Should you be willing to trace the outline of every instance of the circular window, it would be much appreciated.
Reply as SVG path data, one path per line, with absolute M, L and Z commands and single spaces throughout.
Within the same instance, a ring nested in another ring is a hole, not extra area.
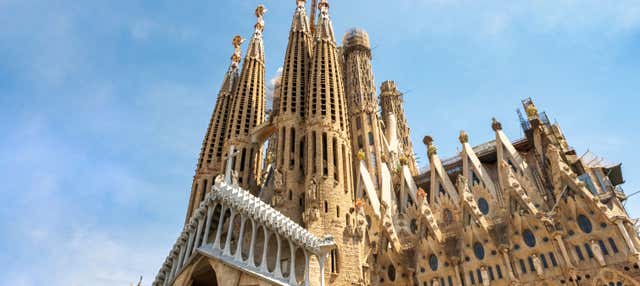
M 486 199 L 482 198 L 479 198 L 477 203 L 478 205 L 478 207 L 483 214 L 486 215 L 489 213 L 489 205 Z
M 387 270 L 388 277 L 390 281 L 395 281 L 396 275 L 396 271 L 394 266 L 392 265 L 390 265 Z
M 477 259 L 481 260 L 484 258 L 485 254 L 483 246 L 480 243 L 476 242 L 473 247 L 474 251 L 474 253 Z
M 437 255 L 436 257 L 433 253 L 429 258 L 429 264 L 432 271 L 436 271 L 438 268 L 438 262 Z
M 592 229 L 592 225 L 590 221 L 587 217 L 583 215 L 579 215 L 577 218 L 577 221 L 578 225 L 580 228 L 584 233 L 591 233 Z
M 527 229 L 525 230 L 524 230 L 522 235 L 525 243 L 528 247 L 534 247 L 536 244 L 536 239 L 534 235 L 531 230 Z

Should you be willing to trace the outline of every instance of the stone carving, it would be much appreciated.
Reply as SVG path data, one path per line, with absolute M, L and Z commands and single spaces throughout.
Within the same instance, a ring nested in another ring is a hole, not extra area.
M 306 198 L 310 201 L 308 202 L 313 202 L 317 201 L 318 197 L 317 189 L 317 185 L 314 178 L 310 182 L 306 192 Z

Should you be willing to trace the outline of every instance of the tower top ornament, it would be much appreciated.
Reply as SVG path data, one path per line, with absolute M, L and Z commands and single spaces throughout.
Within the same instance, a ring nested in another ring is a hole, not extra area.
M 233 37 L 232 44 L 234 47 L 234 53 L 231 58 L 232 62 L 232 63 L 236 64 L 236 65 L 240 63 L 241 59 L 241 46 L 244 41 L 244 40 L 241 36 L 237 35 Z
M 265 6 L 261 4 L 259 5 L 258 5 L 255 11 L 255 14 L 257 18 L 257 22 L 254 27 L 257 33 L 259 31 L 260 33 L 264 31 L 264 22 L 263 18 L 264 14 L 268 11 L 265 7 Z

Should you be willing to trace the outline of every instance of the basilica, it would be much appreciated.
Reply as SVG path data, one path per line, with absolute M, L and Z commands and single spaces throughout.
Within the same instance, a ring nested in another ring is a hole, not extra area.
M 306 0 L 292 1 L 293 14 L 281 75 L 276 81 L 270 105 L 266 95 L 263 6 L 257 6 L 255 28 L 242 55 L 244 39 L 238 35 L 231 41 L 235 49 L 219 89 L 197 162 L 183 228 L 156 275 L 153 286 L 280 285 L 405 285 L 409 286 L 572 285 L 615 286 L 640 285 L 640 237 L 623 204 L 627 197 L 620 186 L 624 181 L 620 164 L 611 163 L 591 153 L 579 153 L 570 146 L 559 125 L 550 122 L 531 99 L 522 99 L 521 125 L 524 137 L 510 139 L 496 118 L 472 118 L 486 121 L 486 131 L 495 134 L 494 141 L 473 143 L 473 135 L 460 131 L 458 153 L 452 158 L 441 158 L 437 150 L 437 139 L 426 135 L 417 148 L 427 148 L 429 168 L 418 169 L 403 104 L 403 95 L 394 81 L 389 80 L 376 87 L 371 62 L 372 51 L 367 32 L 356 28 L 345 33 L 339 46 L 333 29 L 328 0 L 313 0 L 308 11 Z

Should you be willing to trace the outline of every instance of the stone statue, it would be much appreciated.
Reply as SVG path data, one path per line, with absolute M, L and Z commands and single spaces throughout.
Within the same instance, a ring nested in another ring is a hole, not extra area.
M 600 265 L 601 266 L 605 266 L 606 264 L 606 262 L 604 258 L 602 250 L 600 246 L 595 240 L 591 240 L 590 242 L 590 246 L 594 256 Z

